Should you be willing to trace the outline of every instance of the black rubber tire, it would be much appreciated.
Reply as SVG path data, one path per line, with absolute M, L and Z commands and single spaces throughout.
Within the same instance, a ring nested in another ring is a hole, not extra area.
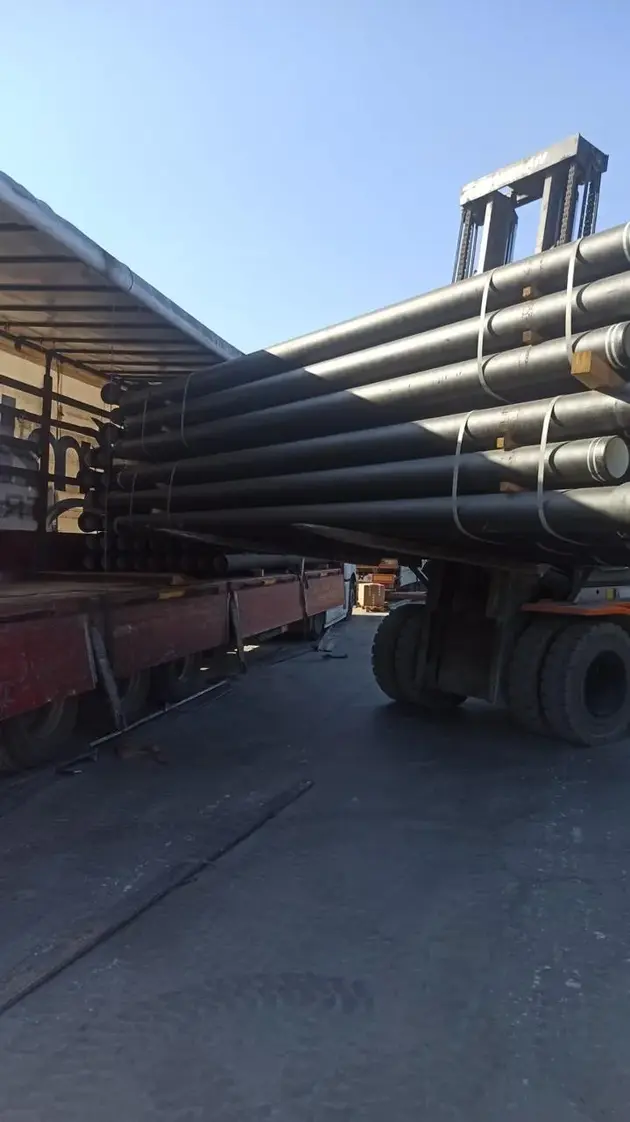
M 58 701 L 52 702 L 37 709 L 8 719 L 2 722 L 1 731 L 4 750 L 9 761 L 18 771 L 42 767 L 60 759 L 63 746 L 74 730 L 77 721 L 78 701 L 75 696 L 69 696 Z
M 541 695 L 544 713 L 553 734 L 566 741 L 581 746 L 592 746 L 617 741 L 626 735 L 630 726 L 630 635 L 619 625 L 609 622 L 590 622 L 569 625 L 553 641 L 543 665 L 541 677 Z
M 326 628 L 326 612 L 322 612 L 310 617 L 305 621 L 304 628 L 304 634 L 307 639 L 313 641 L 319 641 L 322 637 Z
M 566 624 L 566 620 L 561 617 L 544 617 L 531 620 L 516 642 L 507 670 L 506 691 L 506 699 L 509 710 L 515 721 L 527 731 L 540 735 L 549 735 L 551 730 L 543 709 L 541 694 L 541 675 L 544 662 L 553 641 Z
M 10 756 L 6 748 L 0 742 L 0 779 L 3 777 L 13 776 L 19 770 Z
M 118 690 L 125 722 L 130 724 L 141 717 L 146 710 L 151 684 L 151 672 L 148 668 L 125 679 L 117 679 Z
M 349 619 L 352 617 L 356 603 L 356 598 L 357 594 L 356 590 L 357 586 L 355 577 L 352 577 L 349 583 L 349 601 L 345 618 Z
M 424 607 L 416 605 L 402 629 L 394 653 L 394 672 L 402 700 L 407 703 L 434 713 L 453 711 L 467 699 L 464 695 L 455 694 L 435 688 L 419 687 L 417 681 L 418 650 L 423 631 L 428 622 L 428 613 Z
M 381 622 L 374 636 L 371 653 L 371 664 L 374 677 L 379 687 L 392 701 L 405 701 L 396 673 L 395 661 L 396 649 L 402 630 L 409 619 L 419 611 L 416 605 L 403 603 L 398 607 L 394 608 Z
M 201 669 L 204 661 L 202 656 L 198 654 L 193 654 L 153 668 L 151 672 L 150 693 L 152 700 L 160 704 L 171 704 L 184 700 L 205 687 L 207 677 Z

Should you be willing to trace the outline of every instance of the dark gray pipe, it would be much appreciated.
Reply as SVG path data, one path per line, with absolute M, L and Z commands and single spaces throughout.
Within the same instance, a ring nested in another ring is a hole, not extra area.
M 550 545 L 542 546 L 538 543 L 522 539 L 508 543 L 494 543 L 490 546 L 466 540 L 464 549 L 457 543 L 448 545 L 435 543 L 424 538 L 420 542 L 408 537 L 393 537 L 388 533 L 368 533 L 360 531 L 323 526 L 311 527 L 307 524 L 298 524 L 295 529 L 316 530 L 321 538 L 343 544 L 346 549 L 366 547 L 379 550 L 382 556 L 395 557 L 403 564 L 417 564 L 426 558 L 434 558 L 474 565 L 490 566 L 511 571 L 543 565 L 561 567 L 569 557 L 571 566 L 582 563 L 582 559 L 574 558 L 577 551 L 558 541 L 557 549 Z M 517 558 L 511 550 L 517 551 Z
M 240 528 L 221 534 L 180 530 L 170 526 L 156 527 L 155 537 L 161 537 L 175 541 L 192 541 L 228 550 L 269 554 L 279 549 L 316 563 L 327 563 L 332 557 L 337 561 L 346 561 L 369 564 L 377 562 L 382 555 L 369 548 L 359 547 L 353 543 L 351 556 L 340 548 L 331 549 L 330 542 L 309 530 L 290 527 L 270 533 L 264 528 L 257 527 L 255 534 L 240 533 Z M 135 523 L 132 529 L 133 535 L 143 532 L 143 527 Z
M 300 569 L 303 560 L 307 563 L 314 564 L 322 564 L 314 559 L 303 559 L 295 555 L 255 553 L 243 553 L 227 555 L 227 574 L 231 575 L 254 570 L 261 570 Z
M 394 377 L 471 359 L 477 352 L 480 322 L 477 317 L 310 366 L 292 370 L 267 379 L 259 384 L 226 389 L 221 392 L 157 410 L 146 415 L 128 416 L 125 425 L 125 439 L 141 432 L 148 434 L 174 429 L 180 433 L 204 421 L 245 414 L 354 387 L 380 382 Z M 566 293 L 560 292 L 489 314 L 485 318 L 483 355 L 519 348 L 525 331 L 532 330 L 554 339 L 564 331 L 566 312 Z M 574 293 L 572 323 L 574 332 L 609 324 L 630 315 L 630 277 L 629 273 L 584 285 Z
M 372 498 L 420 497 L 450 493 L 456 457 L 445 456 L 431 459 L 406 461 L 208 484 L 199 484 L 130 493 L 109 492 L 106 509 L 111 513 L 130 513 L 149 510 L 191 511 L 225 507 L 246 507 L 296 502 L 355 501 Z M 627 443 L 619 436 L 603 436 L 548 446 L 545 453 L 544 482 L 547 487 L 560 488 L 616 483 L 627 477 L 630 460 Z M 496 491 L 505 482 L 522 487 L 536 486 L 540 459 L 540 447 L 532 446 L 507 451 L 495 450 L 466 453 L 459 458 L 458 490 L 465 493 Z
M 415 542 L 411 536 L 393 537 L 382 532 L 373 533 L 330 527 L 318 526 L 317 531 L 322 538 L 344 543 L 344 548 L 365 547 L 379 550 L 382 556 L 397 557 L 402 564 L 416 564 L 423 559 L 432 558 L 488 567 L 502 568 L 511 571 L 530 569 L 534 564 L 540 576 L 540 569 L 562 571 L 570 577 L 576 570 L 585 571 L 607 565 L 627 565 L 630 560 L 629 543 L 620 537 L 598 541 L 595 546 L 573 545 L 551 537 L 541 542 L 536 534 L 529 538 L 514 536 L 506 538 L 505 542 L 486 544 L 466 538 L 450 543 L 432 541 L 425 537 Z M 310 530 L 308 523 L 295 528 Z M 555 586 L 552 582 L 546 586 L 551 590 Z
M 162 460 L 212 450 L 216 452 L 294 439 L 367 428 L 420 418 L 442 412 L 456 402 L 459 409 L 476 409 L 499 399 L 517 401 L 539 398 L 542 394 L 577 392 L 582 386 L 569 372 L 566 345 L 562 338 L 531 347 L 524 347 L 490 357 L 485 365 L 482 384 L 476 359 L 426 371 L 327 395 L 198 425 L 181 432 L 157 434 L 141 439 L 120 440 L 116 445 L 116 454 L 122 458 Z M 627 322 L 580 335 L 576 340 L 575 351 L 591 350 L 606 357 L 615 368 L 622 369 L 630 364 L 630 326 Z M 630 303 L 630 273 L 628 279 Z
M 332 435 L 157 464 L 130 465 L 118 471 L 116 481 L 124 489 L 142 489 L 160 482 L 178 485 L 203 480 L 208 482 L 284 473 L 288 471 L 306 471 L 338 466 L 342 467 L 449 454 L 453 453 L 465 412 L 374 429 Z M 551 441 L 630 431 L 630 404 L 597 392 L 587 391 L 560 398 L 554 406 L 549 436 Z M 498 438 L 508 436 L 517 445 L 531 444 L 540 438 L 542 424 L 553 398 L 475 411 L 468 416 L 464 449 L 486 449 L 494 446 Z
M 123 411 L 136 412 L 147 399 L 152 404 L 181 401 L 186 387 L 186 396 L 191 399 L 204 393 L 253 382 L 298 366 L 326 360 L 478 315 L 488 274 L 479 274 L 465 280 L 355 318 L 226 362 L 205 372 L 170 380 L 162 385 L 124 394 L 122 401 Z M 560 246 L 541 254 L 500 267 L 491 274 L 488 309 L 493 310 L 520 301 L 524 287 L 532 286 L 540 293 L 554 292 L 566 285 L 568 266 L 573 254 L 577 252 L 575 283 L 580 284 L 593 279 L 622 272 L 630 268 L 630 223 L 584 238 L 578 248 L 573 244 Z
M 281 527 L 304 523 L 363 529 L 402 527 L 412 528 L 414 537 L 438 535 L 453 539 L 465 537 L 456 525 L 452 498 L 433 497 L 420 499 L 377 500 L 366 502 L 332 503 L 239 509 L 130 516 L 118 518 L 115 523 L 123 527 L 137 525 L 153 526 L 168 525 L 202 528 L 240 526 L 251 532 L 256 526 Z M 548 491 L 544 497 L 544 514 L 551 528 L 557 533 L 593 539 L 604 538 L 630 532 L 630 483 L 612 487 L 572 489 L 567 491 Z M 492 494 L 463 496 L 456 505 L 464 529 L 482 538 L 500 540 L 511 534 L 547 536 L 536 493 L 522 492 L 514 494 Z

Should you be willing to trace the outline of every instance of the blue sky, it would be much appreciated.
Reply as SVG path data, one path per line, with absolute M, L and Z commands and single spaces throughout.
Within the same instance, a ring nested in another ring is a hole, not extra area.
M 3 3 L 0 70 L 3 112 L 0 166 L 186 309 L 246 351 L 449 282 L 458 227 L 458 197 L 461 184 L 578 130 L 612 156 L 600 207 L 600 228 L 630 218 L 630 143 L 627 129 L 629 8 L 619 0 L 555 0 L 553 6 L 540 0 L 454 0 L 440 5 L 413 0 L 121 0 L 23 0 L 19 5 Z

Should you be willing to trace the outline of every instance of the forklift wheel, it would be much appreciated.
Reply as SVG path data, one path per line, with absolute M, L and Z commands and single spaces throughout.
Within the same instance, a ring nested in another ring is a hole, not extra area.
M 630 723 L 630 635 L 619 625 L 609 622 L 583 622 L 568 626 L 554 639 L 543 665 L 541 680 L 541 694 L 544 714 L 554 734 L 564 740 L 582 746 L 592 746 L 620 740 L 627 734 Z
M 543 663 L 552 643 L 566 622 L 565 617 L 534 617 L 528 624 L 516 642 L 507 671 L 506 698 L 509 710 L 515 720 L 528 731 L 541 735 L 549 735 L 551 730 L 543 711 L 541 695 L 541 676 Z
M 427 711 L 438 713 L 448 712 L 457 708 L 466 700 L 465 696 L 444 691 L 438 688 L 419 685 L 422 677 L 422 669 L 419 665 L 422 635 L 427 622 L 427 611 L 421 606 L 416 606 L 414 611 L 404 624 L 395 651 L 395 673 L 402 700 Z
M 395 661 L 396 649 L 402 630 L 407 622 L 418 613 L 418 607 L 408 603 L 404 603 L 390 611 L 381 622 L 376 631 L 372 645 L 371 660 L 373 675 L 380 689 L 391 699 L 395 701 L 405 701 L 396 674 Z

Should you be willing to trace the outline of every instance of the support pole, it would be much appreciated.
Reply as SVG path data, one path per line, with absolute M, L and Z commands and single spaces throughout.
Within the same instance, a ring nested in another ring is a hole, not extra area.
M 37 496 L 35 504 L 35 514 L 37 541 L 36 546 L 39 568 L 47 568 L 47 525 L 50 446 L 52 419 L 53 393 L 54 389 L 52 371 L 54 356 L 53 352 L 46 351 L 45 365 L 42 389 L 42 408 L 40 430 L 40 458 L 37 483 Z

